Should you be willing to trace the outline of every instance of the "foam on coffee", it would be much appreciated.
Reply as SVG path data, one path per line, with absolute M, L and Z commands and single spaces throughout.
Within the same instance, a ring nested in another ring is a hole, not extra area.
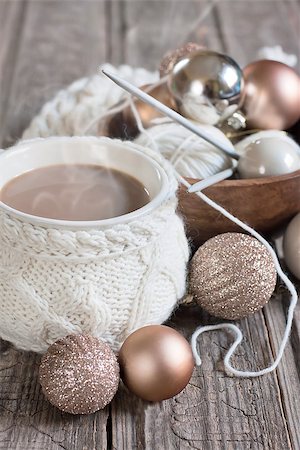
M 127 174 L 120 171 L 102 166 L 77 164 L 63 164 L 34 169 L 18 176 L 6 183 L 0 192 L 0 201 L 17 210 L 36 216 L 52 219 L 75 221 L 86 221 L 106 219 L 123 215 L 136 210 L 146 205 L 150 200 L 149 194 L 146 189 L 138 180 Z

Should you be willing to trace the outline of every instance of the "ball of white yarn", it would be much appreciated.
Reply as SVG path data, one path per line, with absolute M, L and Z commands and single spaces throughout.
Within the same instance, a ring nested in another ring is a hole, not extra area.
M 138 144 L 146 146 L 159 151 L 175 168 L 181 176 L 195 178 L 205 178 L 233 166 L 231 158 L 208 142 L 176 123 L 172 122 L 166 122 L 154 126 L 142 132 L 135 140 Z M 220 141 L 234 149 L 232 144 L 222 131 L 215 127 L 210 125 L 196 124 L 199 128 L 211 134 Z

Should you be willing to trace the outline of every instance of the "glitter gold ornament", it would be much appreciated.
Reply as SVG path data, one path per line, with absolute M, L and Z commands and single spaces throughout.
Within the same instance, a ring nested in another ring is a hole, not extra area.
M 172 70 L 174 66 L 179 60 L 193 52 L 204 49 L 204 47 L 196 43 L 190 42 L 174 50 L 170 51 L 166 53 L 161 61 L 159 70 L 160 72 L 160 77 L 163 77 L 169 74 Z
M 247 65 L 243 71 L 245 84 L 244 89 L 244 99 L 242 109 L 246 116 L 248 128 L 273 129 L 284 130 L 295 124 L 300 117 L 300 77 L 291 67 L 277 61 L 265 60 L 260 60 Z
M 292 220 L 289 224 L 286 230 L 284 235 L 283 246 L 285 262 L 292 273 L 300 280 L 300 213 L 298 213 Z
M 197 250 L 191 262 L 190 273 L 190 291 L 200 306 L 212 315 L 226 319 L 242 319 L 262 308 L 269 300 L 275 288 L 277 275 L 274 263 L 271 256 L 264 245 L 254 238 L 243 233 L 225 233 L 211 238 Z
M 49 347 L 42 359 L 39 371 L 39 380 L 41 384 L 44 395 L 52 404 L 61 410 L 73 414 L 87 414 L 92 413 L 105 407 L 113 398 L 118 388 L 119 380 L 119 366 L 115 355 L 109 345 L 89 335 L 79 334 L 81 335 L 70 335 L 57 341 Z
M 130 335 L 125 341 L 119 353 L 119 360 L 121 371 L 121 378 L 128 389 L 144 400 L 153 401 L 161 401 L 172 397 L 178 394 L 189 382 L 194 366 L 194 360 L 190 346 L 184 337 L 175 330 L 169 327 L 160 325 L 153 325 L 141 328 Z

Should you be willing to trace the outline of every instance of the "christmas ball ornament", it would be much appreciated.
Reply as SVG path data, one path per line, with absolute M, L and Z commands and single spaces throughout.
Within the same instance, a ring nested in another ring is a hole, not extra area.
M 197 250 L 191 262 L 190 273 L 190 291 L 194 298 L 201 307 L 214 316 L 232 320 L 244 318 L 262 308 L 269 300 L 275 288 L 277 274 L 273 260 L 266 247 L 253 237 L 240 233 L 224 233 L 210 239 Z
M 106 133 L 110 138 L 133 139 L 138 135 L 139 131 L 136 119 L 131 106 L 127 105 L 119 112 L 113 115 L 108 121 L 106 125 Z M 144 91 L 170 108 L 175 109 L 175 102 L 170 93 L 166 83 L 163 83 L 156 86 L 146 85 L 139 88 Z M 151 126 L 151 121 L 156 118 L 163 117 L 161 113 L 149 105 L 139 100 L 135 100 L 134 104 L 141 121 L 144 128 L 147 128 Z
M 276 176 L 286 174 L 300 170 L 300 149 L 296 142 L 286 136 L 281 136 L 277 133 L 273 134 L 271 132 L 267 134 L 258 133 L 249 137 L 245 142 L 241 142 L 235 148 L 242 153 L 237 166 L 238 171 L 241 178 L 258 178 L 272 176 Z
M 163 58 L 160 64 L 160 68 L 159 69 L 161 78 L 169 74 L 172 70 L 175 64 L 181 59 L 189 54 L 198 50 L 200 50 L 204 49 L 204 47 L 196 43 L 190 42 L 174 50 L 168 52 Z
M 247 65 L 243 71 L 245 84 L 244 89 L 244 99 L 242 109 L 247 118 L 247 128 L 273 129 L 284 130 L 295 124 L 300 117 L 300 79 L 297 73 L 290 67 L 285 64 L 276 61 L 268 60 L 260 60 Z
M 284 258 L 288 267 L 293 274 L 300 280 L 300 212 L 292 220 L 289 224 L 285 232 L 284 237 L 283 244 Z
M 243 78 L 242 71 L 235 61 L 228 56 L 215 52 L 206 50 L 201 50 L 190 54 L 176 63 L 168 79 L 168 83 L 170 91 L 175 98 L 182 114 L 197 121 L 213 125 L 224 120 L 236 111 L 242 99 L 241 94 L 243 86 Z
M 44 395 L 52 404 L 61 410 L 73 414 L 87 414 L 92 413 L 105 407 L 113 398 L 118 388 L 119 380 L 119 366 L 115 355 L 109 345 L 89 335 L 79 334 L 81 335 L 70 335 L 57 341 L 49 347 L 42 359 L 39 371 L 39 380 L 41 384 Z
M 153 401 L 161 401 L 173 397 L 183 390 L 188 383 L 192 374 L 194 366 L 194 360 L 190 346 L 184 337 L 179 333 L 170 327 L 159 325 L 152 325 L 141 328 L 130 335 L 125 341 L 119 353 L 119 360 L 121 371 L 121 378 L 129 390 L 144 400 Z

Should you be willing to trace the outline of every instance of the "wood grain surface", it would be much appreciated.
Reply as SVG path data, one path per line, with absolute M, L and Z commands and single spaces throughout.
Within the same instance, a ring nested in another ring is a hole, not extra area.
M 157 0 L 58 1 L 54 0 L 30 1 L 0 0 L 0 143 L 4 148 L 17 140 L 31 119 L 56 92 L 78 78 L 95 72 L 100 64 L 107 61 L 117 64 L 125 63 L 155 69 L 164 52 L 185 42 L 193 40 L 216 50 L 227 52 L 243 66 L 255 58 L 260 47 L 280 44 L 286 52 L 297 54 L 299 63 L 299 2 L 295 0 L 233 0 L 229 1 Z M 0 449 L 35 450 L 132 450 L 184 450 L 188 449 L 211 450 L 300 450 L 300 310 L 298 306 L 290 340 L 281 364 L 276 372 L 256 379 L 239 379 L 227 376 L 223 371 L 221 360 L 233 338 L 230 334 L 214 332 L 202 336 L 200 344 L 203 357 L 203 365 L 195 370 L 190 383 L 183 392 L 171 400 L 155 404 L 149 404 L 136 398 L 122 387 L 112 403 L 104 410 L 86 417 L 75 417 L 59 412 L 44 399 L 37 381 L 39 356 L 18 351 L 4 341 L 0 348 Z M 232 362 L 241 369 L 257 369 L 268 365 L 278 349 L 283 334 L 288 303 L 288 295 L 282 286 L 278 286 L 277 293 L 264 310 L 239 323 L 245 337 Z M 216 319 L 205 314 L 196 306 L 184 306 L 175 311 L 170 323 L 189 338 L 194 329 L 201 324 L 215 323 Z

